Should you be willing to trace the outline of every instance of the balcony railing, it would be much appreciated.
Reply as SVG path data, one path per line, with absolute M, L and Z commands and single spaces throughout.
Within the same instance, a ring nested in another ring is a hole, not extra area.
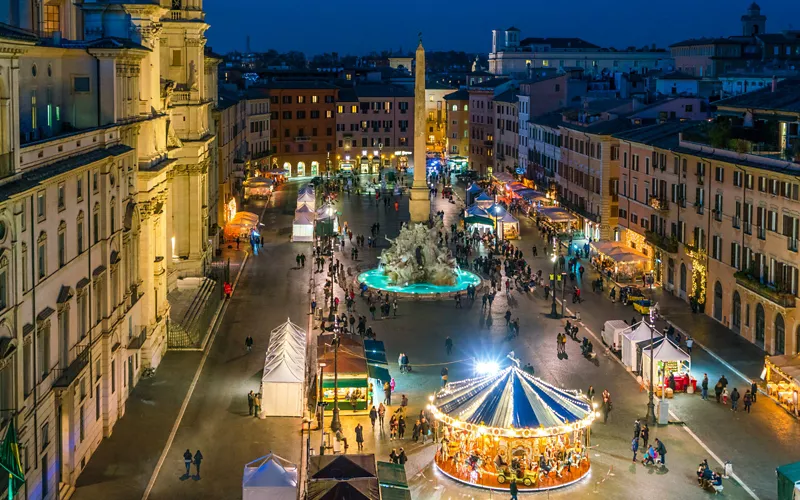
M 714 219 L 717 221 L 722 221 L 723 217 L 722 211 L 720 209 L 716 208 L 715 207 L 712 211 Z
M 757 238 L 760 239 L 765 240 L 766 238 L 766 228 L 763 226 L 757 226 Z
M 311 139 L 311 137 L 309 136 L 297 136 L 294 138 L 295 142 L 309 142 Z
M 145 325 L 141 325 L 135 328 L 139 329 L 138 334 L 133 334 L 135 335 L 129 338 L 128 350 L 141 349 L 145 342 L 147 337 L 147 328 Z M 137 331 L 134 329 L 134 333 Z
M 79 344 L 71 349 L 71 354 L 75 354 L 75 357 L 65 369 L 56 369 L 56 380 L 53 385 L 55 387 L 66 388 L 71 386 L 71 385 L 89 363 L 89 341 Z
M 745 234 L 751 235 L 752 233 L 752 224 L 749 222 L 744 222 L 743 226 L 743 230 Z
M 700 204 L 695 204 L 696 212 L 701 215 L 704 213 L 704 205 Z
M 788 237 L 787 240 L 787 247 L 790 251 L 797 252 L 798 252 L 798 238 Z
M 750 291 L 784 308 L 794 308 L 796 304 L 796 298 L 791 292 L 781 289 L 774 285 L 762 283 L 760 279 L 744 271 L 739 271 L 734 274 L 737 284 Z
M 741 221 L 740 217 L 736 216 L 735 215 L 732 219 L 732 227 L 736 229 L 739 229 L 741 226 Z
M 645 231 L 645 240 L 649 243 L 668 253 L 676 254 L 678 251 L 678 239 L 672 236 L 661 235 L 651 231 Z
M 667 199 L 654 196 L 650 196 L 648 201 L 648 205 L 652 208 L 656 210 L 663 211 L 669 211 L 669 202 Z

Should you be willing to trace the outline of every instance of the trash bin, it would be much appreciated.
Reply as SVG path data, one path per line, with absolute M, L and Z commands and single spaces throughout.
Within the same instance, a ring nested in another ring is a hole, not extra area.
M 668 424 L 669 418 L 669 401 L 664 398 L 660 398 L 656 409 L 657 419 L 657 424 L 664 425 Z

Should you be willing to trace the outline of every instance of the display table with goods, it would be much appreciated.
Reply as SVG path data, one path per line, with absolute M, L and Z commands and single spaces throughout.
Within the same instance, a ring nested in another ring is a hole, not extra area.
M 431 398 L 430 410 L 438 424 L 438 447 L 434 462 L 440 471 L 454 480 L 481 488 L 508 491 L 508 483 L 515 479 L 520 490 L 545 490 L 567 486 L 585 477 L 589 471 L 589 427 L 595 416 L 592 403 L 579 392 L 560 389 L 526 373 L 513 360 L 511 366 L 488 375 L 451 383 Z

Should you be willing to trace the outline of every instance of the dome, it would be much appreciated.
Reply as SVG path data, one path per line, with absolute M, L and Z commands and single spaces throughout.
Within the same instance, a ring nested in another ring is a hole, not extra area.
M 530 437 L 560 434 L 589 425 L 595 416 L 590 402 L 577 392 L 557 388 L 524 372 L 516 366 L 511 366 L 498 373 L 452 383 L 435 395 L 431 407 L 435 417 L 452 426 L 470 429 L 474 426 L 485 428 L 487 432 L 496 435 L 514 436 L 519 434 L 526 435 L 525 429 L 531 429 Z

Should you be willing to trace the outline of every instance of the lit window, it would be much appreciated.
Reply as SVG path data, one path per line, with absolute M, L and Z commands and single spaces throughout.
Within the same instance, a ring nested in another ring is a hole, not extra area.
M 314 95 L 312 97 L 312 103 L 318 103 L 318 96 Z
M 44 5 L 44 24 L 43 29 L 45 36 L 53 36 L 54 32 L 60 31 L 60 5 Z
M 549 60 L 542 60 L 542 66 L 545 67 L 549 67 Z
M 341 105 L 340 104 L 337 108 L 337 113 L 342 114 L 344 109 L 345 108 Z

